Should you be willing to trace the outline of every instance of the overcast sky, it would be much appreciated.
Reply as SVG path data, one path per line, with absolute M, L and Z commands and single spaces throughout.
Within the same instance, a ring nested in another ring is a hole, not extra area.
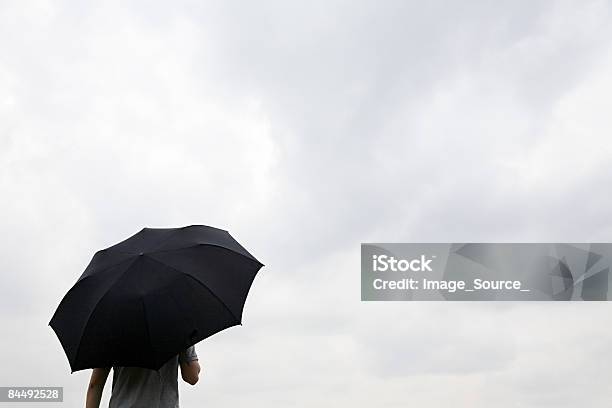
M 0 309 L 0 385 L 64 386 L 66 407 L 83 405 L 90 370 L 73 374 L 57 338 L 47 324 L 60 299 L 81 274 L 94 252 L 124 239 L 142 228 L 206 224 L 227 229 L 266 265 L 255 280 L 246 305 L 243 324 L 199 343 L 197 349 L 204 370 L 200 384 L 180 386 L 181 406 L 248 407 L 609 407 L 612 393 L 610 303 L 361 303 L 359 286 L 360 242 L 577 242 L 610 241 L 612 90 L 612 38 L 611 1 L 445 1 L 171 2 L 1 0 L 0 5 Z M 110 378 L 102 405 L 109 404 Z

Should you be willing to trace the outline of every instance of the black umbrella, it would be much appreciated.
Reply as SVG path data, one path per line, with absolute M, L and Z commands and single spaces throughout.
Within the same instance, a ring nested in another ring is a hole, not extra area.
M 124 241 L 96 253 L 82 275 L 61 301 L 50 322 L 64 349 L 73 372 L 88 368 L 117 366 L 128 366 L 158 369 L 172 357 L 191 345 L 224 329 L 241 323 L 244 304 L 255 275 L 263 265 L 235 240 L 227 231 L 203 225 L 193 225 L 188 227 L 163 229 L 145 228 Z

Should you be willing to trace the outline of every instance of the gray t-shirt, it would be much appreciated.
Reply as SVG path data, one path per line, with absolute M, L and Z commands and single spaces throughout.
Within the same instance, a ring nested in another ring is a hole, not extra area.
M 178 372 L 179 362 L 190 362 L 198 359 L 194 345 L 167 361 L 158 371 L 135 367 L 113 367 L 113 376 L 112 391 L 109 408 L 179 408 L 178 389 Z

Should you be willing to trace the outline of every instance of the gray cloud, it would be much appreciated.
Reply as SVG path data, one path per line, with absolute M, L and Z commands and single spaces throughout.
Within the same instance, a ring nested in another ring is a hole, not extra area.
M 405 2 L 245 3 L 179 2 L 170 7 L 162 2 L 106 2 L 94 6 L 72 1 L 6 2 L 0 8 L 0 183 L 2 216 L 0 310 L 3 326 L 0 384 L 51 384 L 65 386 L 67 405 L 82 403 L 88 372 L 70 374 L 64 355 L 47 324 L 56 305 L 96 251 L 146 227 L 202 223 L 226 227 L 267 265 L 254 284 L 245 312 L 245 325 L 215 336 L 197 346 L 206 372 L 197 388 L 181 387 L 184 405 L 249 406 L 445 406 L 606 407 L 610 330 L 605 323 L 608 304 L 383 304 L 359 302 L 359 243 L 366 241 L 606 241 L 612 227 L 607 221 L 610 148 L 608 144 L 611 53 L 609 2 L 427 3 Z

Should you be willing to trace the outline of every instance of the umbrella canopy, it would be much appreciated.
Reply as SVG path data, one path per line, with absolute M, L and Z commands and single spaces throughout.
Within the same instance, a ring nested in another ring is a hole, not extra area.
M 145 228 L 122 242 L 97 252 L 81 276 L 60 303 L 49 324 L 56 333 L 67 356 L 73 372 L 88 368 L 118 366 L 144 367 L 157 370 L 174 355 L 205 338 L 234 325 L 241 324 L 243 308 L 251 285 L 257 273 L 263 265 L 233 238 L 227 231 L 203 225 L 193 225 L 188 227 L 163 229 Z

